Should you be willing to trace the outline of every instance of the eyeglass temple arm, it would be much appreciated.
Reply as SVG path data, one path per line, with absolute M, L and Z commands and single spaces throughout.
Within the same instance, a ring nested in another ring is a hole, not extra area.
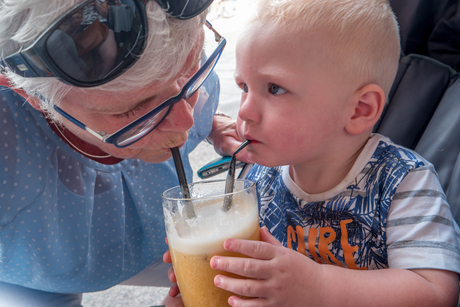
M 81 122 L 76 119 L 60 108 L 58 106 L 54 105 L 53 107 L 55 111 L 56 111 L 61 115 L 80 128 L 90 133 L 96 137 L 101 140 L 104 140 L 104 137 L 106 133 L 103 131 L 99 132 L 99 133 L 89 128 Z
M 205 24 L 208 28 L 209 29 L 214 32 L 215 37 L 215 41 L 218 42 L 222 39 L 222 35 L 219 34 L 213 27 L 211 23 L 210 23 L 207 19 Z

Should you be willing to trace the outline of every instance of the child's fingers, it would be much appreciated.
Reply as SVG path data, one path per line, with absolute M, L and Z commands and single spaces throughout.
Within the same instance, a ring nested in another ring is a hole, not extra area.
M 267 300 L 263 298 L 244 299 L 240 297 L 237 296 L 233 296 L 229 298 L 229 305 L 235 307 L 246 307 L 257 306 L 261 307 L 266 306 Z
M 176 297 L 180 292 L 180 290 L 177 284 L 178 283 L 174 283 L 171 287 L 168 294 L 172 297 Z
M 236 274 L 247 278 L 266 279 L 272 277 L 273 273 L 268 266 L 266 261 L 262 261 L 250 258 L 234 257 L 227 257 L 215 256 L 211 259 L 210 264 L 213 269 L 227 272 Z
M 283 247 L 283 245 L 269 232 L 267 226 L 266 228 L 265 226 L 260 229 L 260 237 L 261 241 L 269 243 L 273 245 Z
M 166 263 L 172 263 L 172 261 L 171 256 L 169 251 L 166 251 L 163 255 L 163 261 Z
M 216 286 L 222 289 L 229 291 L 238 295 L 254 298 L 261 298 L 266 297 L 267 288 L 262 280 L 248 279 L 240 279 L 232 278 L 222 275 L 215 275 L 214 282 Z
M 173 283 L 177 282 L 177 281 L 173 267 L 171 266 L 168 270 L 168 276 L 169 280 Z
M 224 241 L 224 246 L 225 250 L 245 255 L 253 258 L 267 260 L 274 258 L 276 254 L 276 249 L 273 244 L 260 241 L 247 240 L 235 239 L 228 239 Z

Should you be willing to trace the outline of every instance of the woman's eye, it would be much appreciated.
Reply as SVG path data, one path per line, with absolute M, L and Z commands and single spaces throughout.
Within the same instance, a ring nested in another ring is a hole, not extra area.
M 281 95 L 287 92 L 286 90 L 279 86 L 275 84 L 269 84 L 269 92 L 274 95 Z
M 116 114 L 117 118 L 129 118 L 130 116 L 134 116 L 136 112 L 140 110 L 140 107 L 138 107 L 134 109 L 127 112 L 120 114 Z
M 247 84 L 243 84 L 243 90 L 246 94 L 248 92 L 248 88 Z

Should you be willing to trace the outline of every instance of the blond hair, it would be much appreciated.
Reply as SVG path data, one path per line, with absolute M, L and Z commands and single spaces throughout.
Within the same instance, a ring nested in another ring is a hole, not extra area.
M 55 78 L 23 78 L 13 73 L 7 73 L 13 87 L 22 88 L 29 96 L 43 96 L 52 104 L 59 105 L 60 100 L 71 90 L 81 91 L 90 94 L 93 90 L 112 92 L 124 92 L 148 86 L 155 82 L 164 82 L 176 76 L 180 71 L 197 40 L 199 31 L 202 31 L 206 16 L 207 10 L 195 18 L 184 20 L 175 19 L 167 16 L 162 8 L 154 1 L 147 1 L 146 6 L 146 11 L 148 22 L 148 36 L 145 50 L 138 61 L 125 73 L 109 83 L 93 88 L 77 88 L 63 83 Z M 18 51 L 20 47 L 29 44 L 48 27 L 55 20 L 82 0 L 1 0 L 0 6 L 0 57 L 4 57 Z M 50 112 L 53 108 L 47 108 Z
M 338 58 L 341 67 L 337 67 L 337 71 L 345 73 L 347 78 L 357 78 L 364 84 L 372 83 L 381 86 L 387 95 L 391 87 L 397 70 L 400 54 L 399 31 L 396 19 L 387 0 L 257 0 L 255 14 L 249 22 L 257 20 L 261 22 L 283 27 L 292 38 L 296 39 L 296 33 L 319 30 L 332 37 L 333 47 L 328 51 L 333 56 Z

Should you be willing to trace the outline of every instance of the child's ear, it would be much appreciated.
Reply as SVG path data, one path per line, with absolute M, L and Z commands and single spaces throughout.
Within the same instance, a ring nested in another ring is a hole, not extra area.
M 362 134 L 370 129 L 372 129 L 379 119 L 385 104 L 385 95 L 383 90 L 380 86 L 373 84 L 369 84 L 357 90 L 353 96 L 352 103 L 353 108 L 352 115 L 349 119 L 345 129 L 349 134 L 356 135 Z

